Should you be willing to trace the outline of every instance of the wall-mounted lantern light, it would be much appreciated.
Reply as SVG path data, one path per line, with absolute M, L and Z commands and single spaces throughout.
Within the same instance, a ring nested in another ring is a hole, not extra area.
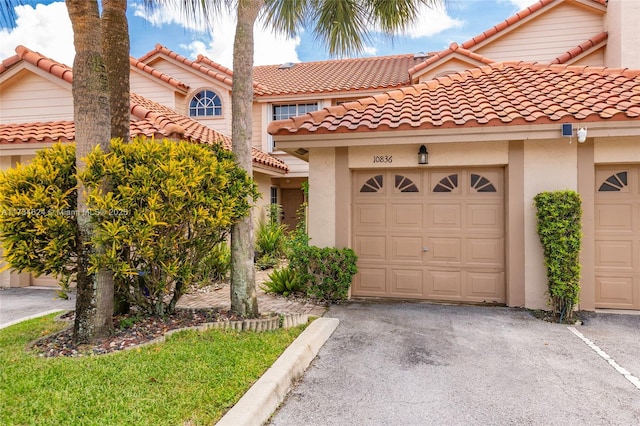
M 585 128 L 581 128 L 577 130 L 577 135 L 578 141 L 579 143 L 583 143 L 586 141 L 587 135 L 587 129 Z
M 419 149 L 418 156 L 418 164 L 422 165 L 427 164 L 428 164 L 428 156 L 429 154 L 425 145 L 421 145 Z

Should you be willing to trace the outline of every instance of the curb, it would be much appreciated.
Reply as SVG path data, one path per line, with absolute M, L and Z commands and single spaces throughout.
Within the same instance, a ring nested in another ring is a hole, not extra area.
M 55 309 L 53 310 L 45 311 L 15 320 L 6 323 L 0 324 L 0 329 L 2 329 L 19 323 L 25 321 L 37 318 L 54 313 L 59 312 L 63 312 L 66 310 L 62 309 Z
M 303 374 L 320 349 L 338 326 L 339 320 L 335 318 L 318 318 L 309 325 L 303 332 L 283 353 L 269 369 L 264 373 L 235 405 L 215 424 L 219 426 L 247 426 L 254 425 L 259 426 L 265 423 L 283 401 L 289 391 L 294 380 Z

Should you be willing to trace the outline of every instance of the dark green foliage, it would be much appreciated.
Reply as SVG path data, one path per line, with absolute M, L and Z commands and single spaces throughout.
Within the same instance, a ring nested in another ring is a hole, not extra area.
M 274 270 L 274 271 L 268 275 L 268 279 L 263 284 L 263 289 L 268 293 L 279 294 L 284 296 L 288 296 L 293 294 L 300 293 L 302 289 L 302 283 L 299 276 L 296 271 L 289 267 Z
M 573 310 L 579 300 L 580 282 L 580 268 L 579 257 L 581 246 L 581 217 L 582 213 L 580 195 L 574 191 L 564 190 L 565 191 L 543 192 L 534 197 L 535 206 L 537 210 L 537 231 L 543 248 L 548 282 L 548 290 L 551 308 L 555 314 L 562 318 L 570 318 Z
M 353 277 L 357 272 L 357 257 L 353 249 L 322 248 L 311 246 L 299 246 L 290 258 L 290 267 L 298 273 L 308 296 L 321 300 L 332 301 L 345 300 L 348 296 L 348 291 L 351 285 Z
M 279 223 L 278 218 L 280 216 L 281 206 L 274 204 L 270 204 L 267 220 L 259 223 L 256 232 L 256 240 L 255 244 L 256 252 L 256 265 L 261 269 L 268 269 L 277 265 L 284 254 L 285 249 L 286 233 L 287 226 Z
M 203 260 L 201 272 L 201 284 L 206 285 L 212 282 L 217 282 L 226 281 L 229 277 L 231 257 L 231 252 L 228 242 L 224 241 L 215 245 L 208 255 L 207 254 Z

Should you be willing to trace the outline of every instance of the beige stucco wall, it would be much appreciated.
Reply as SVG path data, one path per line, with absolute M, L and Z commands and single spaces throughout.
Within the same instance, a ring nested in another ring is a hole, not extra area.
M 266 208 L 270 203 L 270 198 L 271 178 L 265 174 L 259 173 L 254 173 L 254 180 L 257 184 L 261 197 L 257 199 L 253 213 L 255 222 L 257 223 L 262 220 L 266 220 L 266 214 L 267 210 Z
M 608 41 L 605 56 L 606 66 L 611 67 L 624 67 L 636 69 L 640 69 L 640 32 L 638 29 L 638 20 L 640 16 L 640 1 L 634 0 L 608 0 L 607 13 L 605 20 L 605 30 L 608 31 Z
M 173 90 L 161 83 L 154 77 L 148 76 L 140 72 L 132 71 L 130 74 L 130 90 L 132 92 L 173 109 L 178 111 L 178 107 L 175 103 L 174 89 Z
M 525 244 L 525 307 L 533 309 L 548 309 L 546 291 L 547 289 L 543 255 L 536 229 L 537 222 L 535 209 L 533 205 L 533 198 L 540 192 L 566 189 L 577 190 L 577 142 L 569 143 L 569 139 L 559 139 L 544 141 L 525 141 L 524 148 L 524 216 L 525 230 L 524 234 Z
M 596 164 L 601 163 L 621 163 L 640 162 L 640 135 L 637 137 L 632 137 L 609 139 L 600 139 L 596 138 L 594 142 L 594 160 Z
M 312 245 L 320 247 L 331 247 L 335 246 L 336 213 L 336 199 L 335 195 L 336 179 L 335 180 L 336 173 L 335 148 L 315 148 L 309 154 L 310 158 L 309 179 L 309 215 L 308 219 L 309 233 Z

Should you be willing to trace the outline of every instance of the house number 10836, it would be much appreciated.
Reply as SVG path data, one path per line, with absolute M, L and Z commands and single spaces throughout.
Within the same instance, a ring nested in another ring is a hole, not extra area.
M 392 163 L 392 156 L 390 155 L 384 155 L 380 156 L 373 156 L 373 163 Z

